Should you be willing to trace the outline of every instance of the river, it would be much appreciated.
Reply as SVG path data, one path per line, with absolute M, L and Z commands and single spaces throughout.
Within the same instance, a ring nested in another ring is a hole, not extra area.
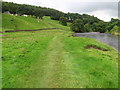
M 90 33 L 76 33 L 72 35 L 75 37 L 84 37 L 93 38 L 104 43 L 105 43 L 119 51 L 120 51 L 119 43 L 120 39 L 120 37 L 110 34 L 104 33 L 99 33 L 95 32 L 97 33 L 92 32 Z

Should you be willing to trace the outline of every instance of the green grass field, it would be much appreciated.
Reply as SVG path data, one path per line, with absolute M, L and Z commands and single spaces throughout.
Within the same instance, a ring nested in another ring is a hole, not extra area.
M 72 32 L 70 31 L 69 26 L 64 26 L 60 25 L 58 21 L 51 20 L 49 17 L 44 17 L 43 21 L 48 25 L 51 27 L 55 27 L 59 29 L 51 30 L 45 30 L 39 31 L 25 32 L 3 33 L 2 42 L 3 40 L 3 54 L 2 58 L 3 78 L 2 77 L 3 83 L 3 88 L 117 88 L 118 86 L 118 52 L 111 47 L 98 41 L 94 39 L 87 38 L 73 37 L 71 35 Z M 4 20 L 3 24 L 4 30 L 9 29 L 13 30 L 12 26 L 9 28 L 6 23 L 6 26 Z M 91 48 L 87 48 L 85 47 L 92 45 L 100 48 L 102 49 Z M 30 27 L 30 25 L 25 27 L 27 29 L 33 29 L 32 26 L 32 22 Z M 25 17 L 21 17 L 19 16 L 20 22 L 23 18 L 27 18 Z M 28 17 L 31 21 L 33 18 Z M 7 17 L 2 16 L 5 18 Z M 105 49 L 106 51 L 103 50 Z
M 3 30 L 2 28 L 3 31 L 10 30 L 19 30 L 34 29 L 42 29 L 49 28 L 53 28 L 53 26 L 49 25 L 50 24 L 44 21 L 45 20 L 40 20 L 40 22 L 37 22 L 39 21 L 35 18 L 31 18 L 29 15 L 28 17 L 22 16 L 15 16 L 4 14 L 2 16 L 2 22 L 3 22 L 2 26 Z

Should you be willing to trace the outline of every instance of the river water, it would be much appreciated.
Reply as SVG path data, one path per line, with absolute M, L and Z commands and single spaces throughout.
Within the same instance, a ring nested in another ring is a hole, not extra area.
M 120 37 L 110 34 L 102 33 L 76 33 L 72 35 L 75 37 L 84 37 L 93 38 L 104 43 L 105 43 L 119 51 L 120 51 L 120 47 L 118 47 L 119 45 Z

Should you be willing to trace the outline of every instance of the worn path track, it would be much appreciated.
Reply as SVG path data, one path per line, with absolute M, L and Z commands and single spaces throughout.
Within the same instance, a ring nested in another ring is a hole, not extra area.
M 80 86 L 78 84 L 80 84 L 80 83 L 77 79 L 78 76 L 72 71 L 73 65 L 72 67 L 72 63 L 70 59 L 72 59 L 72 58 L 69 54 L 69 53 L 64 50 L 63 45 L 61 41 L 60 37 L 54 37 L 50 42 L 47 48 L 43 53 L 43 57 L 45 58 L 39 58 L 39 60 L 37 60 L 36 65 L 32 65 L 36 67 L 34 67 L 34 71 L 29 75 L 28 80 L 29 78 L 33 79 L 29 81 L 29 79 L 24 85 L 25 87 L 29 87 L 42 88 L 66 88 L 70 87 L 68 88 L 76 87 L 76 85 L 78 85 L 79 88 Z

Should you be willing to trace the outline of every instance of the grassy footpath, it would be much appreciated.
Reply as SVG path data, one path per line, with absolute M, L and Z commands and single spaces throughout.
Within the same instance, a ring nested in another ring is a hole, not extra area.
M 66 27 L 59 24 L 59 22 L 52 20 L 49 19 L 49 17 L 45 17 L 44 21 L 50 26 L 60 28 L 56 30 L 51 30 L 26 32 L 4 33 L 2 38 L 3 42 L 3 58 L 2 56 L 3 62 L 2 61 L 3 67 L 3 88 L 113 88 L 118 87 L 118 69 L 117 71 L 118 65 L 118 52 L 111 47 L 98 41 L 94 39 L 86 38 L 74 37 L 70 37 L 71 33 L 71 31 L 69 31 L 69 27 Z M 98 48 L 91 47 L 93 48 L 85 48 L 90 45 L 95 46 Z M 108 51 L 103 51 L 106 50 Z

